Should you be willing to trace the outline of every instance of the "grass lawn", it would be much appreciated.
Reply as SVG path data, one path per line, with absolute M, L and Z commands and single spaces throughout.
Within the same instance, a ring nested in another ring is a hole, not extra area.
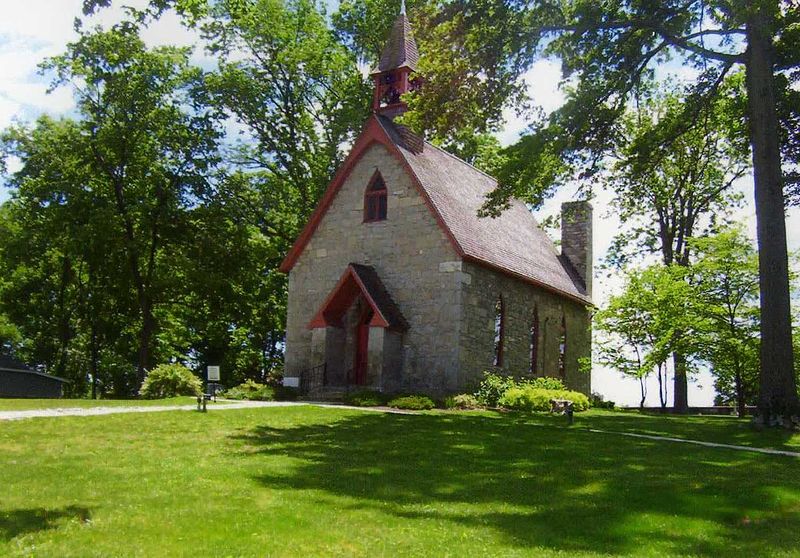
M 754 427 L 750 418 L 739 419 L 731 416 L 682 416 L 641 413 L 637 411 L 616 411 L 591 410 L 575 414 L 575 423 L 573 428 L 590 428 L 618 432 L 629 432 L 754 447 L 763 447 L 800 452 L 800 434 L 782 429 L 768 429 L 760 431 Z M 539 424 L 556 425 L 564 425 L 566 421 L 564 417 L 545 414 L 537 414 L 524 420 Z
M 196 398 L 189 396 L 181 396 L 171 398 L 151 400 L 137 399 L 122 400 L 106 399 L 93 400 L 87 399 L 27 399 L 23 398 L 5 399 L 0 399 L 0 411 L 8 411 L 63 408 L 85 408 L 131 406 L 141 406 L 196 405 Z M 209 400 L 208 405 L 215 404 Z
M 607 430 L 623 430 L 624 421 L 651 419 L 596 413 L 579 417 L 577 428 L 553 428 L 548 419 L 489 413 L 439 413 L 399 415 L 304 406 L 202 413 L 173 412 L 26 420 L 0 423 L 0 469 L 3 481 L 0 496 L 0 555 L 71 556 L 607 556 L 800 556 L 800 459 L 629 438 L 585 431 L 584 422 L 608 421 Z M 657 416 L 641 429 L 677 429 L 671 421 Z

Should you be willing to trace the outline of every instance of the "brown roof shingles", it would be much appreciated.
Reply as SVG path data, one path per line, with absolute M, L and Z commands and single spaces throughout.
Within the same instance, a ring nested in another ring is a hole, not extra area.
M 406 15 L 403 12 L 395 21 L 386 44 L 383 51 L 377 69 L 372 73 L 379 73 L 402 67 L 407 67 L 414 71 L 419 60 L 419 56 L 416 43 L 413 37 L 409 21 Z
M 511 200 L 511 206 L 495 218 L 478 216 L 478 211 L 486 201 L 486 197 L 497 185 L 496 180 L 467 163 L 427 142 L 422 150 L 410 148 L 401 127 L 384 117 L 378 117 L 382 126 L 400 151 L 429 197 L 431 202 L 467 258 L 511 273 L 585 302 L 591 302 L 583 283 L 575 278 L 560 257 L 553 243 L 541 229 L 528 208 L 520 200 Z

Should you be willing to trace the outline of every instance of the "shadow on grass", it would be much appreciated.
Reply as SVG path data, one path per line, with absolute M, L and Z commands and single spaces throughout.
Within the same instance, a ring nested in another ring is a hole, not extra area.
M 509 546 L 535 546 L 570 552 L 689 554 L 701 556 L 740 555 L 760 556 L 797 549 L 800 520 L 800 466 L 790 458 L 773 458 L 723 450 L 677 447 L 671 444 L 533 425 L 514 416 L 458 415 L 387 415 L 368 413 L 353 416 L 319 415 L 316 423 L 280 428 L 261 426 L 241 436 L 253 459 L 289 455 L 299 459 L 296 468 L 256 478 L 267 488 L 316 491 L 357 501 L 336 501 L 339 510 L 351 505 L 414 520 L 442 520 L 478 530 L 489 528 L 496 530 Z
M 68 506 L 60 509 L 37 508 L 0 511 L 0 541 L 7 542 L 19 536 L 46 530 L 58 528 L 66 520 L 71 520 L 75 519 L 86 523 L 90 518 L 91 514 L 88 508 L 76 506 Z

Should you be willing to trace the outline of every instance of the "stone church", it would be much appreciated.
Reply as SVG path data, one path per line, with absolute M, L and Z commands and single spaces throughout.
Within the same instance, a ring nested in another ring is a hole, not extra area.
M 469 390 L 485 370 L 499 370 L 519 376 L 560 376 L 570 388 L 589 393 L 590 374 L 579 371 L 579 359 L 591 356 L 590 318 L 592 275 L 592 206 L 582 201 L 562 205 L 562 237 L 560 254 L 523 203 L 515 200 L 498 218 L 478 217 L 478 211 L 496 184 L 496 180 L 467 163 L 429 143 L 392 120 L 406 109 L 402 95 L 420 85 L 414 74 L 419 56 L 404 9 L 394 24 L 374 77 L 373 113 L 280 268 L 289 275 L 284 383 L 317 393 L 355 388 L 440 395 Z

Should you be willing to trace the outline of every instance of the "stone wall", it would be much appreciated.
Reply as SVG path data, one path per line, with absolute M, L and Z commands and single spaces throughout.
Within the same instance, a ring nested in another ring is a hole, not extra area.
M 548 292 L 533 285 L 469 262 L 464 262 L 462 273 L 464 277 L 463 306 L 463 320 L 461 324 L 459 390 L 469 389 L 480 377 L 483 371 L 493 369 L 495 322 L 495 307 L 498 297 L 502 295 L 505 309 L 503 370 L 518 375 L 528 375 L 530 368 L 530 329 L 533 321 L 534 309 L 538 309 L 540 335 L 537 364 L 534 376 L 559 376 L 559 340 L 562 315 L 566 321 L 566 385 L 588 394 L 591 388 L 590 375 L 579 371 L 578 358 L 591 356 L 591 315 L 589 310 L 581 304 Z
M 389 343 L 400 346 L 402 366 L 400 390 L 456 391 L 458 379 L 458 338 L 461 313 L 461 265 L 453 248 L 398 160 L 378 143 L 367 150 L 353 168 L 289 275 L 289 303 L 287 315 L 286 373 L 290 376 L 319 363 L 320 350 L 312 351 L 312 332 L 307 326 L 350 262 L 373 266 L 411 327 L 399 340 L 392 338 Z M 377 168 L 381 173 L 388 189 L 388 215 L 386 221 L 363 223 L 363 193 Z

